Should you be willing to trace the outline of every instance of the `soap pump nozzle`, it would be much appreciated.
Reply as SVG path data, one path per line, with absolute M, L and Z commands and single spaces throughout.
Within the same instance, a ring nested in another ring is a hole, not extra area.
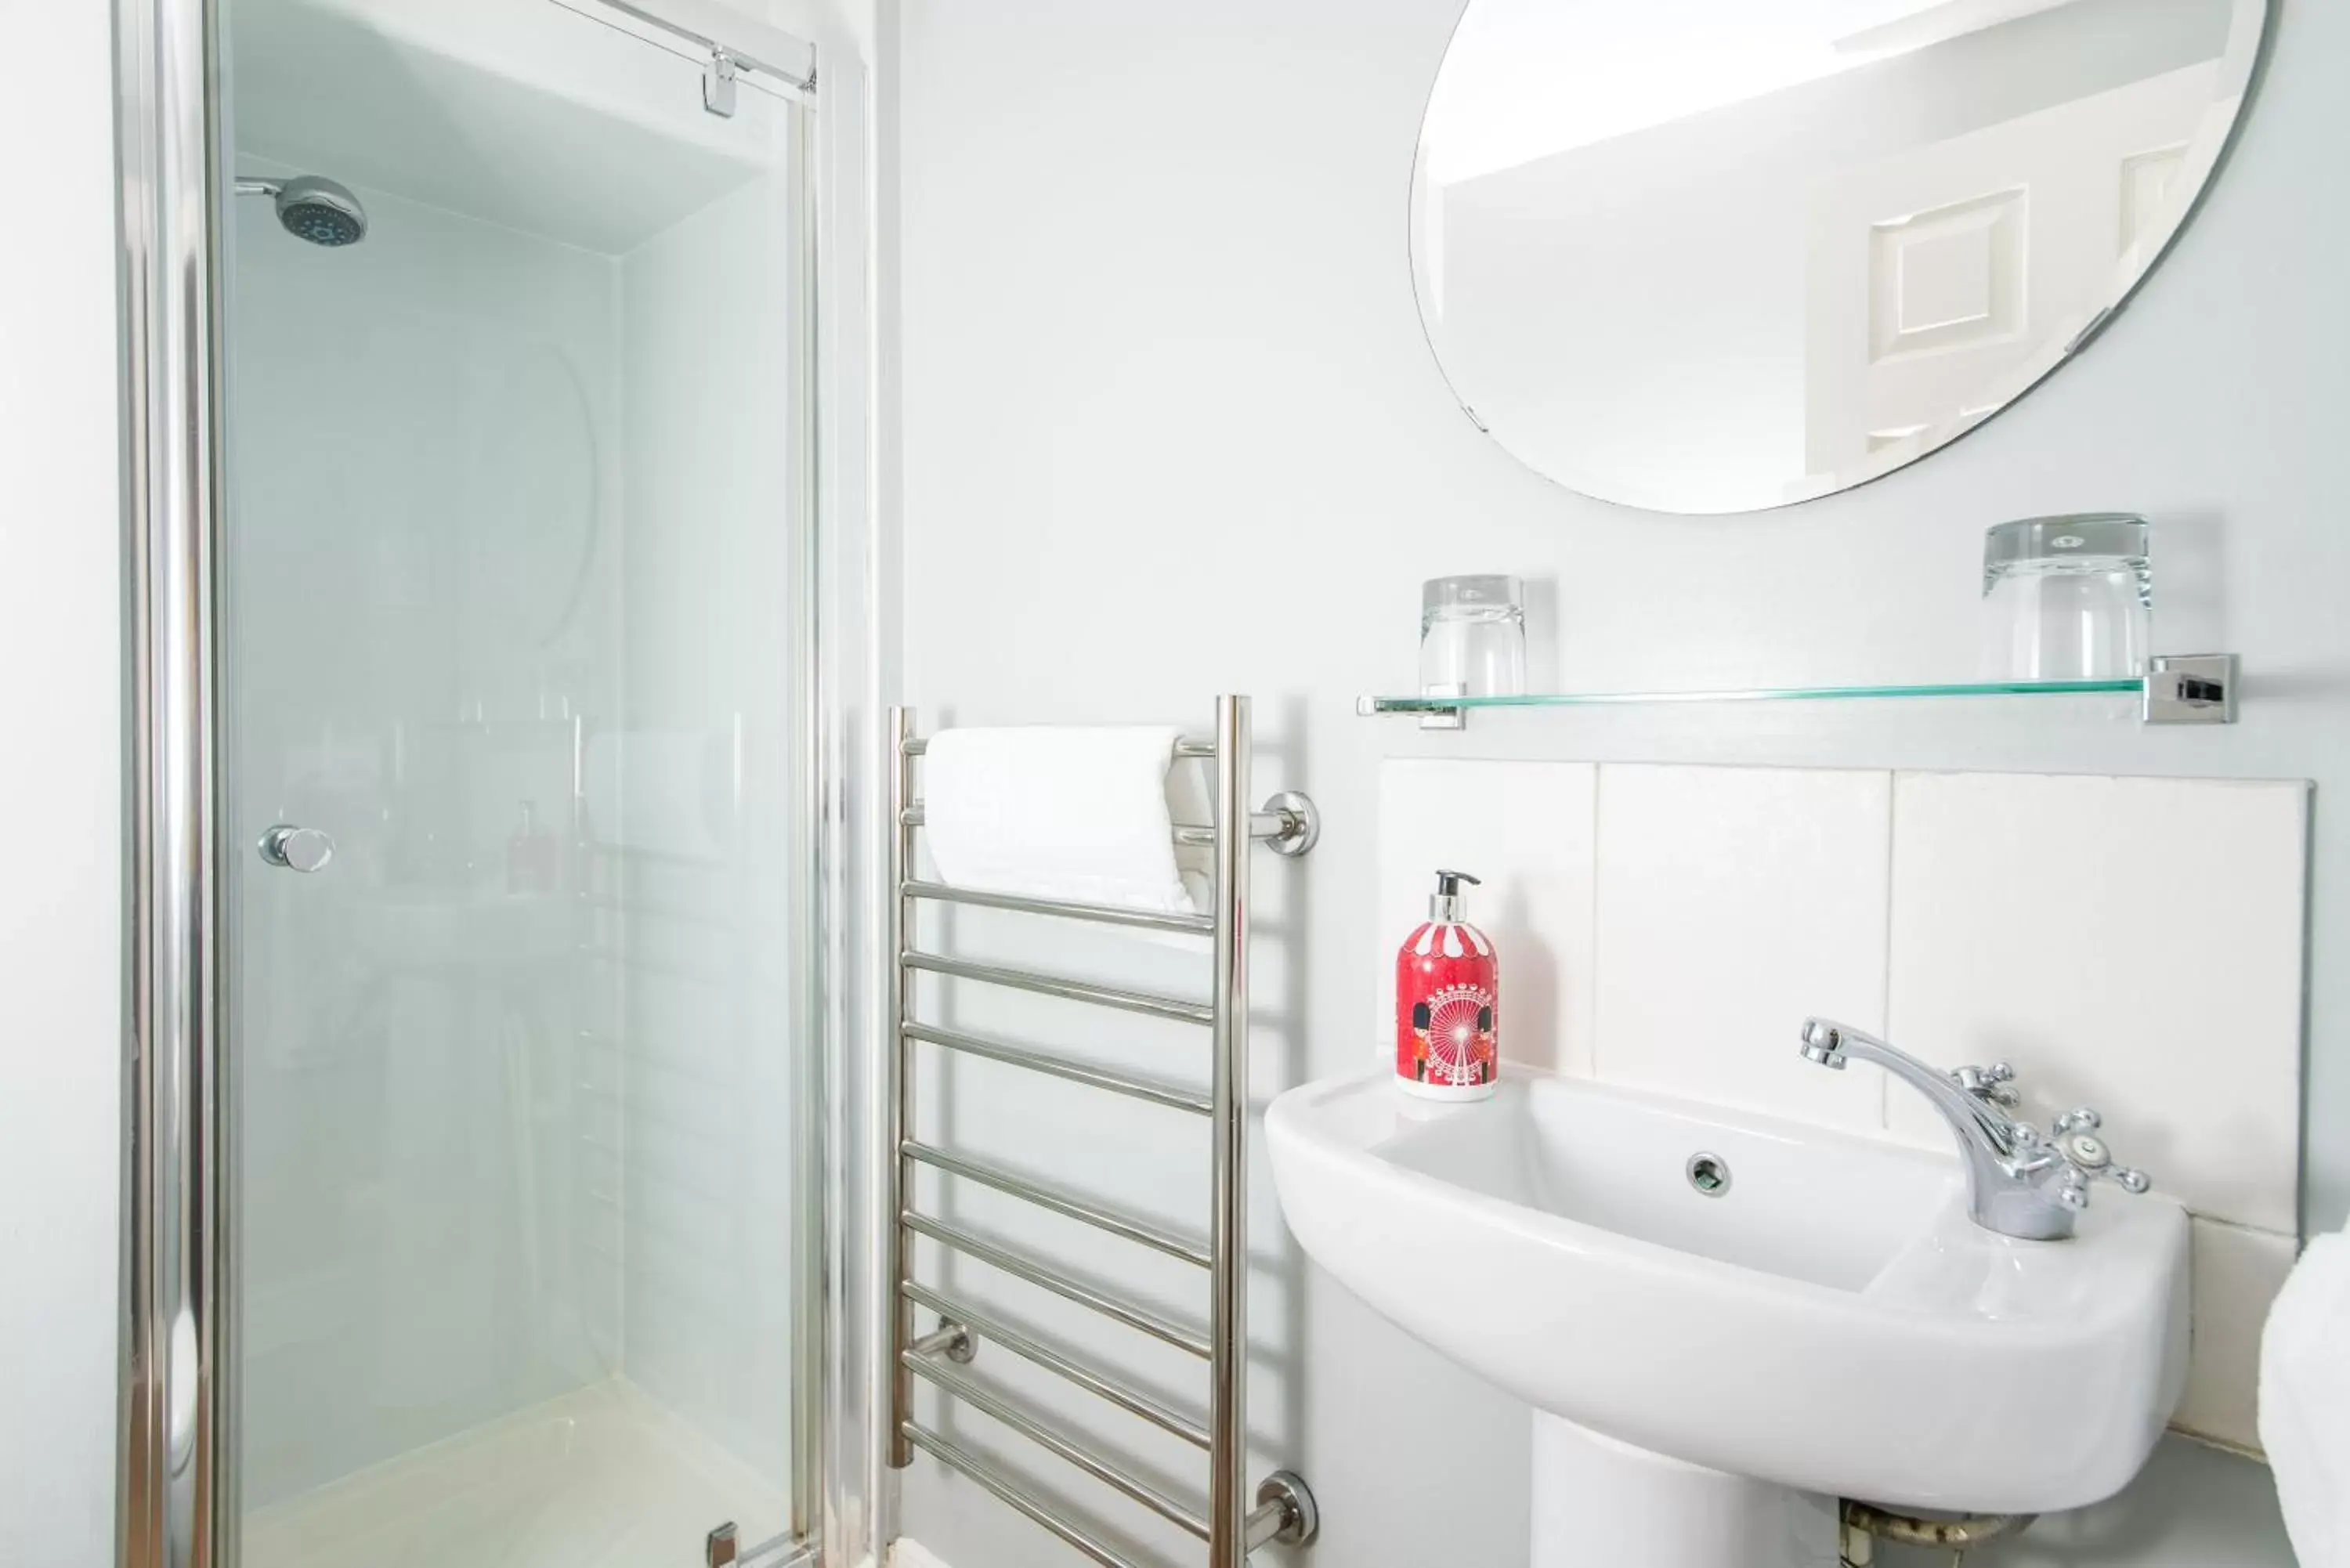
M 1457 924 L 1462 921 L 1464 898 L 1461 892 L 1461 883 L 1482 887 L 1481 879 L 1472 875 L 1457 871 L 1439 869 L 1436 874 L 1437 888 L 1430 902 L 1430 919 L 1440 924 Z

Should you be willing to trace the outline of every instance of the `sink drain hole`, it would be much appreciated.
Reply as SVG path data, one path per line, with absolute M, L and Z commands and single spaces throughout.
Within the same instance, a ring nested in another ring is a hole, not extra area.
M 1701 1195 L 1708 1197 L 1724 1196 L 1731 1185 L 1731 1175 L 1728 1163 L 1714 1154 L 1700 1152 L 1690 1157 L 1685 1168 L 1686 1178 L 1691 1187 Z

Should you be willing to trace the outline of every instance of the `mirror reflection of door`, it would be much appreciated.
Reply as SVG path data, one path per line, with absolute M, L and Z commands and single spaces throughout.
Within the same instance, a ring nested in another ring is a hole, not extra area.
M 2179 223 L 2233 121 L 2238 101 L 2219 90 L 2220 60 L 2210 58 L 1893 154 L 1817 187 L 1810 221 L 1805 491 L 1834 488 L 1897 467 L 1995 412 L 2048 370 L 2143 269 Z M 2179 52 L 2200 52 L 2191 34 Z
M 1554 480 L 1603 498 L 1673 513 L 1727 513 L 1774 506 L 1862 483 L 1962 435 L 2048 372 L 2145 277 L 2207 183 L 2237 119 L 2265 20 L 2265 0 L 1790 0 L 1760 8 L 1739 0 L 1664 0 L 1633 8 L 1588 0 L 1471 0 L 1432 93 L 1415 166 L 1411 246 L 1420 312 L 1441 369 L 1475 421 L 1514 455 Z

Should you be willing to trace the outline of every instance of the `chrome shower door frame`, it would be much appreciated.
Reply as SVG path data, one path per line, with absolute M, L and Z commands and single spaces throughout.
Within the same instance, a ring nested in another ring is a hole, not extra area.
M 221 824 L 219 524 L 223 510 L 220 249 L 220 68 L 216 16 L 210 0 L 117 0 L 116 28 L 128 620 L 126 976 L 128 1062 L 118 1560 L 132 1568 L 212 1568 L 234 1561 L 235 1523 L 227 1498 L 234 1436 L 233 1327 L 227 1146 L 231 1108 L 223 1081 L 227 1016 Z
M 116 1562 L 123 1568 L 234 1568 L 238 1560 L 234 1200 L 230 985 L 236 951 L 226 817 L 224 630 L 227 624 L 224 255 L 227 165 L 221 0 L 115 0 L 127 639 L 126 1113 Z M 874 513 L 869 88 L 855 37 L 823 32 L 815 42 L 825 97 L 801 96 L 795 173 L 802 223 L 797 475 L 792 497 L 794 688 L 799 698 L 793 885 L 802 913 L 793 1020 L 816 1058 L 791 1116 L 801 1176 L 795 1232 L 794 1540 L 746 1553 L 745 1564 L 858 1563 L 886 1540 L 864 1368 L 878 1353 L 863 1325 L 879 1285 L 864 1241 L 876 1197 L 862 1178 L 861 988 L 878 958 L 862 931 L 877 862 L 858 803 L 870 791 L 866 752 L 881 708 L 887 572 Z

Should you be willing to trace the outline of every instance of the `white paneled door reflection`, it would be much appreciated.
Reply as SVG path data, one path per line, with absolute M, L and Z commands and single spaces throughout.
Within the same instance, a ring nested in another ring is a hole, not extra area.
M 2224 130 L 2228 115 L 2214 107 L 2221 63 L 2210 60 L 2079 98 L 1982 129 L 1907 149 L 1818 187 L 1810 210 L 1804 462 L 1816 488 L 1829 488 L 1899 464 L 1997 410 L 2048 369 L 2152 259 L 2141 250 L 2168 236 L 2195 185 L 2178 178 L 2187 161 L 2186 135 L 2209 120 L 2211 139 Z
M 2185 221 L 2236 123 L 2268 16 L 2262 0 L 1659 0 L 1616 5 L 1470 0 L 1440 68 L 1417 151 L 1409 234 L 1420 315 L 1449 383 L 1482 431 L 1541 473 L 1593 495 L 1659 511 L 1717 514 L 1783 505 L 1859 484 L 1955 440 L 2065 359 L 2093 324 L 2125 300 Z

